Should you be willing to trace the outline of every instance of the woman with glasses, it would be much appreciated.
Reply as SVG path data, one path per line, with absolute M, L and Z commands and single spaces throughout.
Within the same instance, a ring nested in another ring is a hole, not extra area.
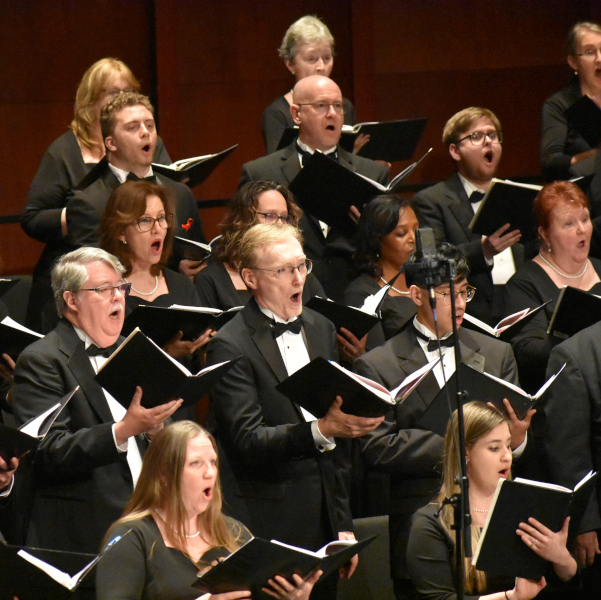
M 550 318 L 555 308 L 561 290 L 565 285 L 597 294 L 601 294 L 601 260 L 589 257 L 589 249 L 592 231 L 588 200 L 580 188 L 573 183 L 560 181 L 545 185 L 535 199 L 533 211 L 538 227 L 538 232 L 541 245 L 539 253 L 533 260 L 526 262 L 506 284 L 505 295 L 505 311 L 509 315 L 527 307 L 534 308 L 551 299 L 548 304 L 524 325 L 511 339 L 519 370 L 520 383 L 525 390 L 531 393 L 536 392 L 544 382 L 548 359 L 552 348 L 563 340 L 546 334 Z
M 291 72 L 295 79 L 295 83 L 307 76 L 316 74 L 329 77 L 333 68 L 334 56 L 334 39 L 328 28 L 321 20 L 314 16 L 304 16 L 291 25 L 287 31 L 279 49 L 279 55 L 283 59 L 287 69 Z M 292 102 L 292 89 L 285 94 L 279 97 L 264 110 L 262 124 L 262 130 L 267 154 L 275 152 L 286 129 L 295 127 L 290 111 L 290 106 Z M 354 107 L 348 99 L 344 99 L 344 123 L 348 125 L 354 125 L 356 120 Z M 369 136 L 358 136 L 355 146 L 356 151 L 369 140 Z
M 344 303 L 356 307 L 361 307 L 367 297 L 376 293 L 389 281 L 398 275 L 407 259 L 415 249 L 415 230 L 420 226 L 411 202 L 394 195 L 383 195 L 375 198 L 364 209 L 359 220 L 354 259 L 358 277 L 347 287 L 343 299 Z M 410 298 L 408 289 L 405 282 L 405 275 L 401 272 L 386 296 L 381 309 L 382 321 L 369 332 L 366 347 L 366 351 L 382 344 L 396 334 L 401 327 L 416 313 L 415 305 Z
M 598 75 L 601 64 L 601 26 L 591 22 L 579 22 L 572 27 L 567 37 L 568 64 L 574 73 L 569 85 L 546 100 L 542 110 L 541 151 L 541 161 L 544 175 L 547 181 L 568 179 L 578 176 L 594 175 L 598 170 L 598 147 L 593 147 L 568 121 L 564 112 L 585 94 L 601 108 L 601 80 Z M 596 176 L 591 183 L 589 194 L 592 204 L 592 216 L 601 215 L 601 183 Z
M 141 304 L 162 307 L 168 307 L 174 304 L 201 306 L 199 299 L 193 284 L 186 276 L 165 267 L 169 259 L 173 243 L 173 227 L 174 200 L 168 188 L 143 180 L 126 182 L 115 190 L 108 201 L 99 231 L 101 247 L 119 258 L 126 270 L 124 280 L 131 285 L 131 290 L 126 299 L 126 315 Z M 194 341 L 183 341 L 181 331 L 164 348 L 172 357 L 181 358 L 191 354 L 210 339 L 210 329 Z
M 131 71 L 123 62 L 113 58 L 103 58 L 92 65 L 84 74 L 76 92 L 75 111 L 69 130 L 53 142 L 44 154 L 29 191 L 22 219 L 22 227 L 29 236 L 46 244 L 42 255 L 35 268 L 27 315 L 27 325 L 37 331 L 47 330 L 42 309 L 48 304 L 53 311 L 53 300 L 50 279 L 50 272 L 57 258 L 72 249 L 68 237 L 65 208 L 68 194 L 89 174 L 92 169 L 105 155 L 105 148 L 100 128 L 99 119 L 101 109 L 121 91 L 139 91 L 140 84 Z M 158 138 L 154 158 L 155 162 L 169 164 L 171 161 L 162 141 Z M 48 319 L 54 325 L 56 317 Z
M 295 203 L 293 196 L 286 187 L 268 181 L 254 181 L 243 185 L 229 202 L 228 211 L 220 227 L 222 234 L 207 265 L 195 278 L 194 283 L 202 305 L 225 310 L 246 304 L 250 298 L 250 294 L 238 271 L 239 243 L 244 234 L 254 225 L 260 223 L 279 225 L 288 223 L 296 226 L 303 212 Z M 316 277 L 309 273 L 303 292 L 303 302 L 314 296 L 325 297 L 325 293 Z
M 455 410 L 446 432 L 442 487 L 435 501 L 417 511 L 412 525 L 407 551 L 409 573 L 420 598 L 452 600 L 456 599 L 454 579 L 455 553 L 454 508 L 444 501 L 459 491 L 456 480 L 459 475 L 457 432 L 457 414 Z M 495 408 L 480 402 L 469 402 L 464 408 L 467 473 L 469 482 L 472 550 L 474 550 L 487 517 L 499 479 L 509 479 L 512 462 L 511 434 L 507 418 Z M 476 569 L 469 558 L 464 558 L 465 572 L 464 589 L 466 598 L 485 600 L 531 600 L 547 585 L 545 579 L 534 581 L 521 578 L 515 579 L 493 575 Z M 534 519 L 521 525 L 516 534 L 537 554 L 552 563 L 554 580 L 569 581 L 577 572 L 576 562 L 567 550 L 568 518 L 561 530 L 555 533 Z M 565 594 L 559 597 L 573 597 Z

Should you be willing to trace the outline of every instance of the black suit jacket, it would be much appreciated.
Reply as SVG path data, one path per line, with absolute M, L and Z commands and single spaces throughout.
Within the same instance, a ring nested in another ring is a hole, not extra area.
M 110 168 L 107 161 L 103 159 L 96 169 L 97 177 L 88 187 L 74 192 L 67 201 L 67 225 L 70 239 L 74 247 L 89 246 L 99 246 L 98 229 L 108 201 L 113 191 L 121 184 Z M 157 182 L 170 189 L 175 195 L 174 235 L 206 243 L 196 202 L 189 188 L 168 178 L 156 175 Z M 177 256 L 176 263 L 181 258 Z
M 288 377 L 286 369 L 268 320 L 261 312 L 253 298 L 238 315 L 218 332 L 209 344 L 207 363 L 213 364 L 240 356 L 240 361 L 211 389 L 209 421 L 219 445 L 220 475 L 223 487 L 226 513 L 244 522 L 256 536 L 274 539 L 316 550 L 340 531 L 351 530 L 352 526 L 346 486 L 343 480 L 348 463 L 345 440 L 337 440 L 336 450 L 322 453 L 317 450 L 312 436 L 310 423 L 306 422 L 298 406 L 274 389 L 276 385 Z M 338 361 L 334 327 L 330 321 L 306 308 L 303 312 L 303 330 L 310 358 L 320 356 Z
M 391 473 L 390 523 L 391 569 L 394 578 L 406 578 L 405 553 L 413 513 L 433 499 L 440 488 L 443 451 L 443 438 L 431 432 L 415 428 L 416 423 L 440 390 L 434 374 L 430 373 L 407 399 L 388 414 L 382 425 L 362 439 L 363 454 L 369 467 Z M 392 389 L 417 370 L 426 364 L 426 357 L 417 340 L 411 321 L 405 328 L 382 346 L 374 349 L 355 361 L 354 368 L 356 372 L 380 383 L 388 389 Z M 517 368 L 510 345 L 479 333 L 460 328 L 458 333 L 463 362 L 477 369 L 517 384 Z
M 477 288 L 477 293 L 468 306 L 468 312 L 491 325 L 495 325 L 505 315 L 502 300 L 502 292 L 495 292 L 491 274 L 491 269 L 486 262 L 481 245 L 481 235 L 473 233 L 469 227 L 474 211 L 459 176 L 455 174 L 451 178 L 423 190 L 414 196 L 413 201 L 419 213 L 420 226 L 433 228 L 437 245 L 443 241 L 455 245 L 467 259 L 470 266 L 469 283 Z M 516 270 L 524 262 L 524 247 L 520 244 L 515 244 L 512 249 Z
M 27 542 L 29 546 L 93 553 L 98 552 L 102 538 L 111 524 L 121 515 L 133 489 L 132 479 L 125 453 L 117 451 L 112 431 L 114 421 L 102 388 L 94 380 L 95 372 L 82 342 L 69 322 L 62 318 L 56 328 L 45 337 L 31 345 L 22 352 L 17 362 L 14 384 L 11 394 L 16 422 L 20 425 L 49 408 L 61 398 L 79 385 L 80 389 L 71 399 L 39 446 L 34 461 L 36 473 L 36 487 Z M 140 450 L 144 449 L 140 439 Z
M 325 238 L 318 220 L 305 213 L 298 224 L 304 235 L 304 248 L 307 255 L 314 263 L 313 271 L 330 298 L 340 302 L 344 291 L 352 277 L 352 256 L 354 249 L 352 242 L 333 227 Z M 239 187 L 250 181 L 263 180 L 273 181 L 281 185 L 288 187 L 301 169 L 295 142 L 282 150 L 247 163 L 243 167 Z M 338 147 L 339 162 L 348 169 L 368 177 L 383 184 L 388 183 L 388 172 L 386 167 L 368 159 L 354 155 Z

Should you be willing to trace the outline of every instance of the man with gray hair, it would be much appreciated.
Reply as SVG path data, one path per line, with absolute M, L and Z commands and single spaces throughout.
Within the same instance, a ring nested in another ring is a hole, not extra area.
M 77 387 L 81 386 L 63 410 L 38 448 L 34 460 L 36 486 L 27 538 L 27 546 L 96 553 L 109 526 L 122 514 L 139 474 L 145 443 L 140 434 L 153 435 L 182 403 L 176 400 L 152 409 L 141 407 L 142 390 L 138 388 L 127 411 L 94 380 L 95 375 L 119 341 L 125 313 L 125 300 L 131 285 L 123 281 L 123 267 L 117 258 L 100 249 L 84 247 L 65 255 L 59 260 L 52 272 L 52 286 L 58 311 L 62 318 L 54 330 L 24 350 L 17 361 L 11 397 L 17 426 L 42 413 Z

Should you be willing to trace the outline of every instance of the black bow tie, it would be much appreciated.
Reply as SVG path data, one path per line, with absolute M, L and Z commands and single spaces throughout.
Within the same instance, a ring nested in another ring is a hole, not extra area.
M 289 331 L 292 333 L 297 334 L 301 332 L 302 326 L 302 317 L 300 316 L 293 321 L 285 323 L 279 323 L 272 320 L 270 326 L 273 332 L 274 338 L 281 336 L 284 332 Z
M 314 155 L 300 147 L 297 143 L 296 147 L 297 151 L 303 158 L 303 159 L 308 158 L 309 158 Z M 338 153 L 336 149 L 335 149 L 331 152 L 324 155 L 338 162 Z
M 96 357 L 101 356 L 107 358 L 109 358 L 119 345 L 119 342 L 112 345 L 105 348 L 100 348 L 94 344 L 90 344 L 86 350 L 86 353 L 91 357 Z
M 483 199 L 485 194 L 481 192 L 477 191 L 473 191 L 475 192 L 472 192 L 469 198 L 469 199 L 472 204 L 475 203 L 479 202 Z
M 414 326 L 414 331 L 417 337 L 428 342 L 427 349 L 428 352 L 436 352 L 438 349 L 438 345 L 440 341 L 440 347 L 454 347 L 454 338 L 453 334 L 452 334 L 445 338 L 439 340 L 431 338 L 427 336 L 420 331 Z
M 143 180 L 148 181 L 152 183 L 156 183 L 156 179 L 154 175 L 150 175 L 143 178 L 139 178 L 137 175 L 132 172 L 129 172 L 126 178 L 127 181 L 136 181 Z

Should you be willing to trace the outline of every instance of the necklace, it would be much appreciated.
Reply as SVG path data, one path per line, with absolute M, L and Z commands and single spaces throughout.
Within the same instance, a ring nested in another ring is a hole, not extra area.
M 153 290 L 149 292 L 142 292 L 138 290 L 132 285 L 132 290 L 138 294 L 142 296 L 149 296 L 153 294 L 157 291 L 159 283 L 159 279 L 157 274 L 157 276 L 155 276 L 155 286 Z M 123 280 L 127 283 L 131 283 L 124 276 Z
M 404 295 L 408 295 L 411 293 L 408 291 L 402 291 L 398 289 L 391 285 L 391 289 L 399 294 Z M 380 275 L 380 279 L 385 285 L 389 285 L 387 281 L 381 276 Z
M 186 534 L 185 535 L 186 538 L 189 539 L 198 537 L 200 534 L 200 529 L 195 532 L 195 533 L 190 535 Z M 163 521 L 163 522 L 167 523 L 160 509 L 156 508 L 155 507 L 155 511 Z
M 581 273 L 577 275 L 568 275 L 561 272 L 547 260 L 546 260 L 544 256 L 539 252 L 539 257 L 554 271 L 561 276 L 565 278 L 574 279 L 580 278 L 586 273 L 588 266 L 588 259 Z
M 472 510 L 476 511 L 474 512 L 484 513 L 488 513 L 489 511 L 489 509 L 481 509 L 473 508 Z

